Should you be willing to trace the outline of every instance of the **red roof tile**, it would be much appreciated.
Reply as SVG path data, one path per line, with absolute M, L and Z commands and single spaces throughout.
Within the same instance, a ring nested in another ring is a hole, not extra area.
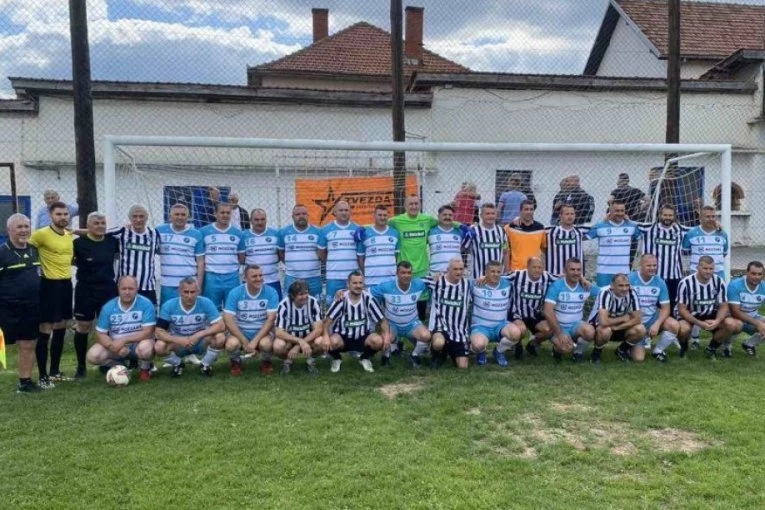
M 255 71 L 312 72 L 353 75 L 391 76 L 391 37 L 389 33 L 366 22 L 359 22 L 291 54 L 271 62 L 252 67 Z M 469 69 L 427 50 L 423 50 L 423 63 L 419 66 L 405 65 L 405 73 L 409 75 L 412 71 L 419 70 L 429 72 L 469 72 Z
M 681 55 L 688 56 L 718 58 L 727 56 L 740 49 L 765 49 L 765 6 L 696 2 L 681 2 Z M 665 57 L 668 51 L 668 4 L 666 0 L 614 0 Z

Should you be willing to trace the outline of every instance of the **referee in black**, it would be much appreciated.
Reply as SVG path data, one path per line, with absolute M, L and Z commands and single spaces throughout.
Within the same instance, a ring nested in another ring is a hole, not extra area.
M 84 378 L 86 374 L 86 356 L 89 332 L 93 321 L 104 304 L 118 295 L 115 280 L 114 263 L 119 254 L 119 244 L 117 239 L 111 236 L 106 236 L 106 216 L 99 212 L 91 212 L 87 218 L 87 233 L 74 240 L 74 264 L 77 269 L 77 282 L 74 293 L 74 316 L 76 320 L 76 330 L 74 338 L 74 344 L 77 360 L 76 379 Z
M 0 246 L 0 328 L 3 332 L 6 344 L 17 344 L 19 381 L 17 392 L 22 393 L 38 392 L 41 388 L 32 381 L 31 375 L 35 360 L 35 344 L 38 333 L 39 319 L 40 264 L 37 250 L 27 242 L 31 233 L 31 223 L 29 218 L 22 214 L 17 213 L 10 216 L 7 221 L 8 240 Z

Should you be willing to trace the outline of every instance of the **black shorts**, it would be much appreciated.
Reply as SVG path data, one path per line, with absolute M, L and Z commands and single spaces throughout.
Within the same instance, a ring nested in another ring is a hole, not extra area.
M 668 291 L 670 302 L 670 310 L 674 310 L 676 306 L 677 302 L 677 295 L 680 279 L 666 279 L 665 281 Z
M 78 282 L 75 288 L 74 297 L 74 318 L 80 321 L 93 321 L 105 303 L 118 295 L 116 284 L 105 286 L 100 286 L 85 284 Z
M 39 320 L 43 323 L 54 323 L 68 320 L 72 318 L 72 298 L 73 296 L 72 283 L 70 279 L 55 280 L 42 278 L 40 286 L 40 311 Z
M 3 332 L 5 341 L 8 345 L 15 344 L 17 340 L 36 340 L 39 334 L 40 312 L 37 304 L 14 304 L 0 303 L 0 328 Z
M 624 342 L 626 339 L 626 331 L 624 330 L 620 330 L 616 331 L 612 330 L 612 334 L 610 340 L 610 341 L 615 342 Z
M 539 315 L 533 318 L 522 318 L 517 316 L 513 317 L 513 321 L 520 320 L 522 321 L 527 329 L 532 335 L 536 330 L 537 325 L 541 322 L 545 320 L 543 316 Z
M 469 341 L 460 342 L 452 339 L 448 332 L 437 330 L 432 333 L 438 333 L 444 336 L 446 353 L 453 359 L 464 357 L 468 357 L 470 353 L 470 346 Z
M 365 348 L 366 336 L 359 338 L 352 338 L 341 334 L 339 335 L 342 339 L 343 343 L 343 352 L 363 352 Z
M 150 300 L 152 304 L 156 306 L 157 304 L 157 297 L 156 290 L 140 290 L 139 289 L 138 294 L 145 297 Z

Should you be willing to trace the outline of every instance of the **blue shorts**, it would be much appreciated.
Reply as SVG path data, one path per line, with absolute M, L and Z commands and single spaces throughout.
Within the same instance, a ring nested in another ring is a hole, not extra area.
M 302 279 L 308 284 L 309 288 L 309 292 L 312 297 L 319 299 L 321 295 L 322 291 L 322 284 L 321 277 L 315 277 L 313 278 Z M 285 275 L 284 286 L 285 292 L 288 292 L 291 284 L 300 279 L 289 275 Z
M 742 331 L 747 334 L 750 335 L 757 333 L 757 329 L 752 325 L 749 323 L 745 322 L 744 324 L 743 322 L 743 327 Z M 760 315 L 756 315 L 752 317 L 758 321 L 762 321 L 763 319 Z
M 162 286 L 160 289 L 160 306 L 171 299 L 179 297 L 179 291 L 178 287 L 166 286 Z
M 329 306 L 335 299 L 335 294 L 340 290 L 347 290 L 347 280 L 326 280 L 326 302 Z
M 224 306 L 226 298 L 229 292 L 241 284 L 238 272 L 226 274 L 205 273 L 203 296 L 209 298 L 219 310 Z
M 279 281 L 275 282 L 267 283 L 267 285 L 274 289 L 277 293 L 279 301 L 283 300 L 282 299 L 282 292 L 281 283 Z
M 126 357 L 118 356 L 111 356 L 111 359 L 123 365 L 126 360 L 136 360 L 138 359 L 136 350 L 139 342 L 135 342 L 127 345 L 129 352 Z
M 577 321 L 576 323 L 567 326 L 561 325 L 562 333 L 563 333 L 571 337 L 576 342 L 575 333 L 580 327 L 589 324 L 584 321 Z
M 391 322 L 389 322 L 391 333 L 394 338 L 401 337 L 405 337 L 413 339 L 413 334 L 416 328 L 424 324 L 419 320 L 415 320 L 410 322 L 405 325 L 397 325 Z
M 470 334 L 480 334 L 488 338 L 489 342 L 498 342 L 502 336 L 501 333 L 502 329 L 503 329 L 511 323 L 506 322 L 500 325 L 492 326 L 476 325 L 471 327 Z
M 176 352 L 177 356 L 182 358 L 193 354 L 198 355 L 203 355 L 206 351 L 205 339 L 204 338 L 197 341 L 192 347 L 184 348 Z

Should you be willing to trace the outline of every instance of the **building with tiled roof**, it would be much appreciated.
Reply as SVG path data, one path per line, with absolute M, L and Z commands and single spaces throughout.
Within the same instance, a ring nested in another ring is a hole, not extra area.
M 313 44 L 274 61 L 248 68 L 248 85 L 252 87 L 374 91 L 383 92 L 391 90 L 391 33 L 365 22 L 358 22 L 332 35 L 328 35 L 328 9 L 313 9 Z M 451 73 L 469 72 L 469 69 L 428 50 L 423 47 L 423 9 L 418 7 L 406 7 L 406 30 L 404 46 L 404 69 L 407 83 L 414 72 Z
M 665 77 L 668 52 L 668 2 L 664 0 L 610 0 L 597 37 L 584 70 L 584 75 L 647 77 Z M 753 57 L 751 50 L 765 51 L 765 6 L 728 3 L 694 2 L 681 2 L 681 74 L 683 78 L 695 78 L 708 77 L 711 70 L 732 57 L 740 64 L 742 58 Z

